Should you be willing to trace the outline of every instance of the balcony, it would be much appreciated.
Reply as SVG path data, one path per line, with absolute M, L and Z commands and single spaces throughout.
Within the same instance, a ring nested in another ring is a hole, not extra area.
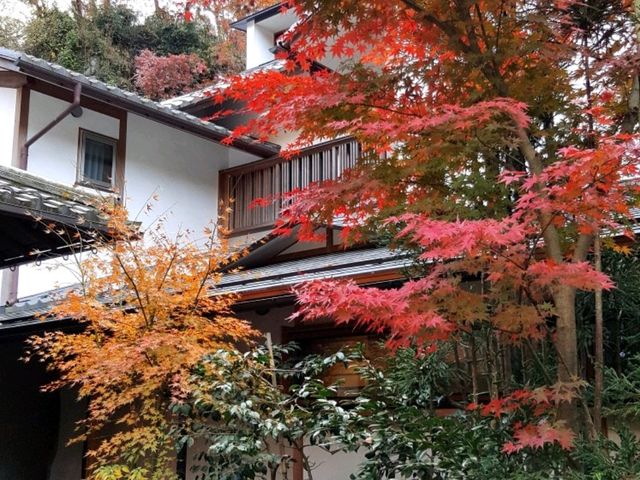
M 289 199 L 282 198 L 289 192 L 307 187 L 312 183 L 336 179 L 346 170 L 355 166 L 360 156 L 360 146 L 355 139 L 348 137 L 315 145 L 303 150 L 296 156 L 288 158 L 275 157 L 220 171 L 220 197 L 228 204 L 228 199 L 233 199 L 232 210 L 228 219 L 228 226 L 233 234 L 249 233 L 271 228 L 284 205 Z M 251 203 L 260 198 L 274 198 L 266 207 L 250 208 Z

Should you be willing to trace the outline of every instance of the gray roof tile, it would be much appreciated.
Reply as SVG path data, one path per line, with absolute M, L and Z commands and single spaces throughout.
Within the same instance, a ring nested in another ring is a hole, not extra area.
M 339 252 L 269 265 L 253 269 L 225 274 L 220 284 L 209 290 L 212 295 L 220 294 L 256 292 L 277 287 L 288 287 L 312 280 L 348 278 L 358 275 L 401 270 L 410 266 L 412 260 L 407 255 L 391 251 L 385 248 L 368 249 Z M 45 313 L 51 306 L 73 287 L 68 287 L 20 299 L 15 305 L 8 307 L 0 307 L 0 331 L 34 323 L 34 316 Z
M 195 90 L 186 94 L 168 99 L 161 102 L 161 105 L 170 107 L 181 110 L 186 109 L 207 99 L 213 94 L 228 87 L 230 83 L 226 80 L 222 80 L 214 84 L 201 89 Z M 286 62 L 280 59 L 275 59 L 261 65 L 244 71 L 241 75 L 248 75 L 257 71 L 280 70 L 284 69 Z

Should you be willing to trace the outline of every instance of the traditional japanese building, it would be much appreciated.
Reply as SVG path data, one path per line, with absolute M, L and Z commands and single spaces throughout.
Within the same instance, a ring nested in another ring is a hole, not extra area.
M 220 84 L 160 103 L 149 100 L 22 53 L 0 49 L 0 110 L 3 120 L 0 147 L 0 212 L 2 235 L 0 241 L 0 265 L 2 280 L 0 319 L 0 477 L 15 480 L 81 480 L 85 472 L 83 444 L 67 445 L 76 421 L 84 416 L 84 405 L 77 403 L 73 392 L 43 393 L 38 390 L 50 378 L 41 365 L 20 362 L 27 336 L 56 329 L 79 329 L 73 319 L 43 321 L 38 318 L 74 284 L 73 274 L 55 266 L 68 266 L 67 255 L 91 248 L 92 238 L 105 222 L 90 200 L 100 198 L 123 203 L 133 216 L 157 193 L 156 212 L 167 212 L 168 228 L 199 230 L 218 215 L 219 201 L 236 200 L 228 221 L 234 245 L 246 247 L 249 253 L 235 266 L 241 270 L 225 276 L 216 291 L 238 293 L 237 314 L 264 332 L 270 332 L 275 342 L 297 341 L 305 352 L 334 351 L 344 345 L 375 340 L 365 332 L 328 323 L 300 325 L 288 321 L 296 306 L 290 287 L 309 280 L 327 278 L 351 279 L 362 285 L 395 285 L 403 281 L 410 258 L 366 243 L 346 251 L 341 244 L 339 226 L 318 230 L 323 242 L 300 243 L 295 234 L 275 237 L 270 233 L 282 205 L 276 202 L 264 209 L 248 208 L 256 198 L 281 195 L 318 181 L 336 178 L 359 161 L 359 144 L 351 138 L 340 138 L 310 147 L 294 157 L 281 157 L 280 152 L 296 135 L 286 132 L 263 143 L 251 138 L 239 138 L 231 145 L 221 143 L 246 118 L 233 114 L 213 123 L 202 119 L 233 104 L 214 105 L 208 94 Z M 247 71 L 282 68 L 283 62 L 275 58 L 280 36 L 296 22 L 295 16 L 276 5 L 237 21 L 233 26 L 247 34 Z M 314 454 L 317 467 L 316 480 L 345 480 L 358 462 L 358 456 L 337 455 L 331 458 L 319 448 Z M 80 240 L 68 243 L 44 231 L 50 226 L 80 233 Z M 336 372 L 345 379 L 344 391 L 359 388 L 359 379 L 348 372 Z M 190 479 L 191 452 L 187 452 L 179 473 Z M 335 68 L 330 58 L 318 62 L 318 68 Z M 153 218 L 139 218 L 142 235 Z M 302 468 L 292 471 L 292 480 L 302 480 Z

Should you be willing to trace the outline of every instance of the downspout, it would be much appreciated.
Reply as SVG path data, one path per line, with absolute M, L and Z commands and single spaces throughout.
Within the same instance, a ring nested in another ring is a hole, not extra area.
M 58 124 L 71 113 L 76 118 L 82 116 L 82 110 L 80 106 L 81 102 L 81 96 L 82 84 L 76 83 L 74 90 L 73 102 L 53 120 L 50 122 L 38 132 L 26 141 L 20 152 L 20 160 L 19 169 L 27 170 L 29 147 L 42 137 Z

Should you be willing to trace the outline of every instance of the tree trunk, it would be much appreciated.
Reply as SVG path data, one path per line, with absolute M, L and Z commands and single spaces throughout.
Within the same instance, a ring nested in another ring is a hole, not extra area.
M 558 357 L 557 368 L 558 381 L 567 383 L 577 381 L 579 368 L 575 310 L 576 289 L 566 285 L 559 285 L 553 293 L 557 317 L 556 334 L 556 349 Z M 540 218 L 540 224 L 544 228 L 543 235 L 547 257 L 556 263 L 561 264 L 567 261 L 564 257 L 560 235 L 548 214 L 541 213 Z M 518 133 L 519 141 L 519 149 L 526 160 L 533 174 L 540 174 L 543 170 L 543 165 L 530 140 L 527 132 L 523 129 L 519 129 Z M 574 431 L 578 431 L 578 416 L 575 402 L 565 402 L 560 408 L 559 415 Z M 581 235 L 576 242 L 573 261 L 583 261 L 587 254 L 593 238 L 587 235 Z
M 75 13 L 76 19 L 82 19 L 84 16 L 84 6 L 82 2 L 82 0 L 73 0 L 72 4 L 74 15 Z
M 576 289 L 562 284 L 552 292 L 557 313 L 557 334 L 556 347 L 558 355 L 558 380 L 562 382 L 571 382 L 577 379 L 578 369 L 577 338 L 575 312 Z M 471 63 L 478 67 L 489 83 L 493 85 L 496 95 L 509 98 L 509 89 L 499 69 L 491 62 L 481 62 L 482 56 L 474 30 L 463 32 L 452 22 L 438 22 L 418 3 L 412 0 L 402 0 L 405 5 L 421 14 L 424 22 L 438 27 L 450 39 L 450 47 L 461 52 L 471 59 Z M 549 214 L 539 213 L 539 222 L 542 229 L 545 248 L 547 258 L 559 265 L 567 261 L 563 253 L 562 239 Z M 529 136 L 528 130 L 524 128 L 517 128 L 518 147 L 532 174 L 537 175 L 543 171 L 544 165 Z M 578 431 L 578 418 L 574 402 L 561 407 L 560 418 L 566 421 L 571 428 Z M 575 245 L 574 261 L 583 261 L 593 240 L 589 235 L 581 235 Z M 469 25 L 473 23 L 470 16 L 469 5 L 464 2 L 459 2 L 456 11 L 458 18 L 463 24 Z M 467 36 L 467 42 L 460 41 L 462 34 Z M 636 8 L 640 8 L 640 0 L 636 0 Z
M 598 288 L 595 292 L 595 330 L 594 334 L 595 352 L 594 404 L 593 409 L 593 419 L 596 432 L 601 434 L 602 430 L 602 402 L 604 357 L 603 346 L 603 310 L 602 289 Z M 599 234 L 595 239 L 594 246 L 595 268 L 599 273 L 602 269 L 601 252 L 601 244 Z
M 472 402 L 477 403 L 479 399 L 479 394 L 477 357 L 476 344 L 473 330 L 471 330 L 470 337 L 470 343 L 469 347 L 470 351 L 469 360 L 470 358 L 470 369 L 472 384 Z
M 557 318 L 556 348 L 558 357 L 557 367 L 558 371 L 558 381 L 565 383 L 575 382 L 578 378 L 578 363 L 577 338 L 575 312 L 575 305 L 576 289 L 565 285 L 558 286 L 554 296 Z M 578 419 L 576 401 L 561 404 L 559 412 L 560 419 L 564 420 L 575 430 L 577 430 L 578 424 Z

